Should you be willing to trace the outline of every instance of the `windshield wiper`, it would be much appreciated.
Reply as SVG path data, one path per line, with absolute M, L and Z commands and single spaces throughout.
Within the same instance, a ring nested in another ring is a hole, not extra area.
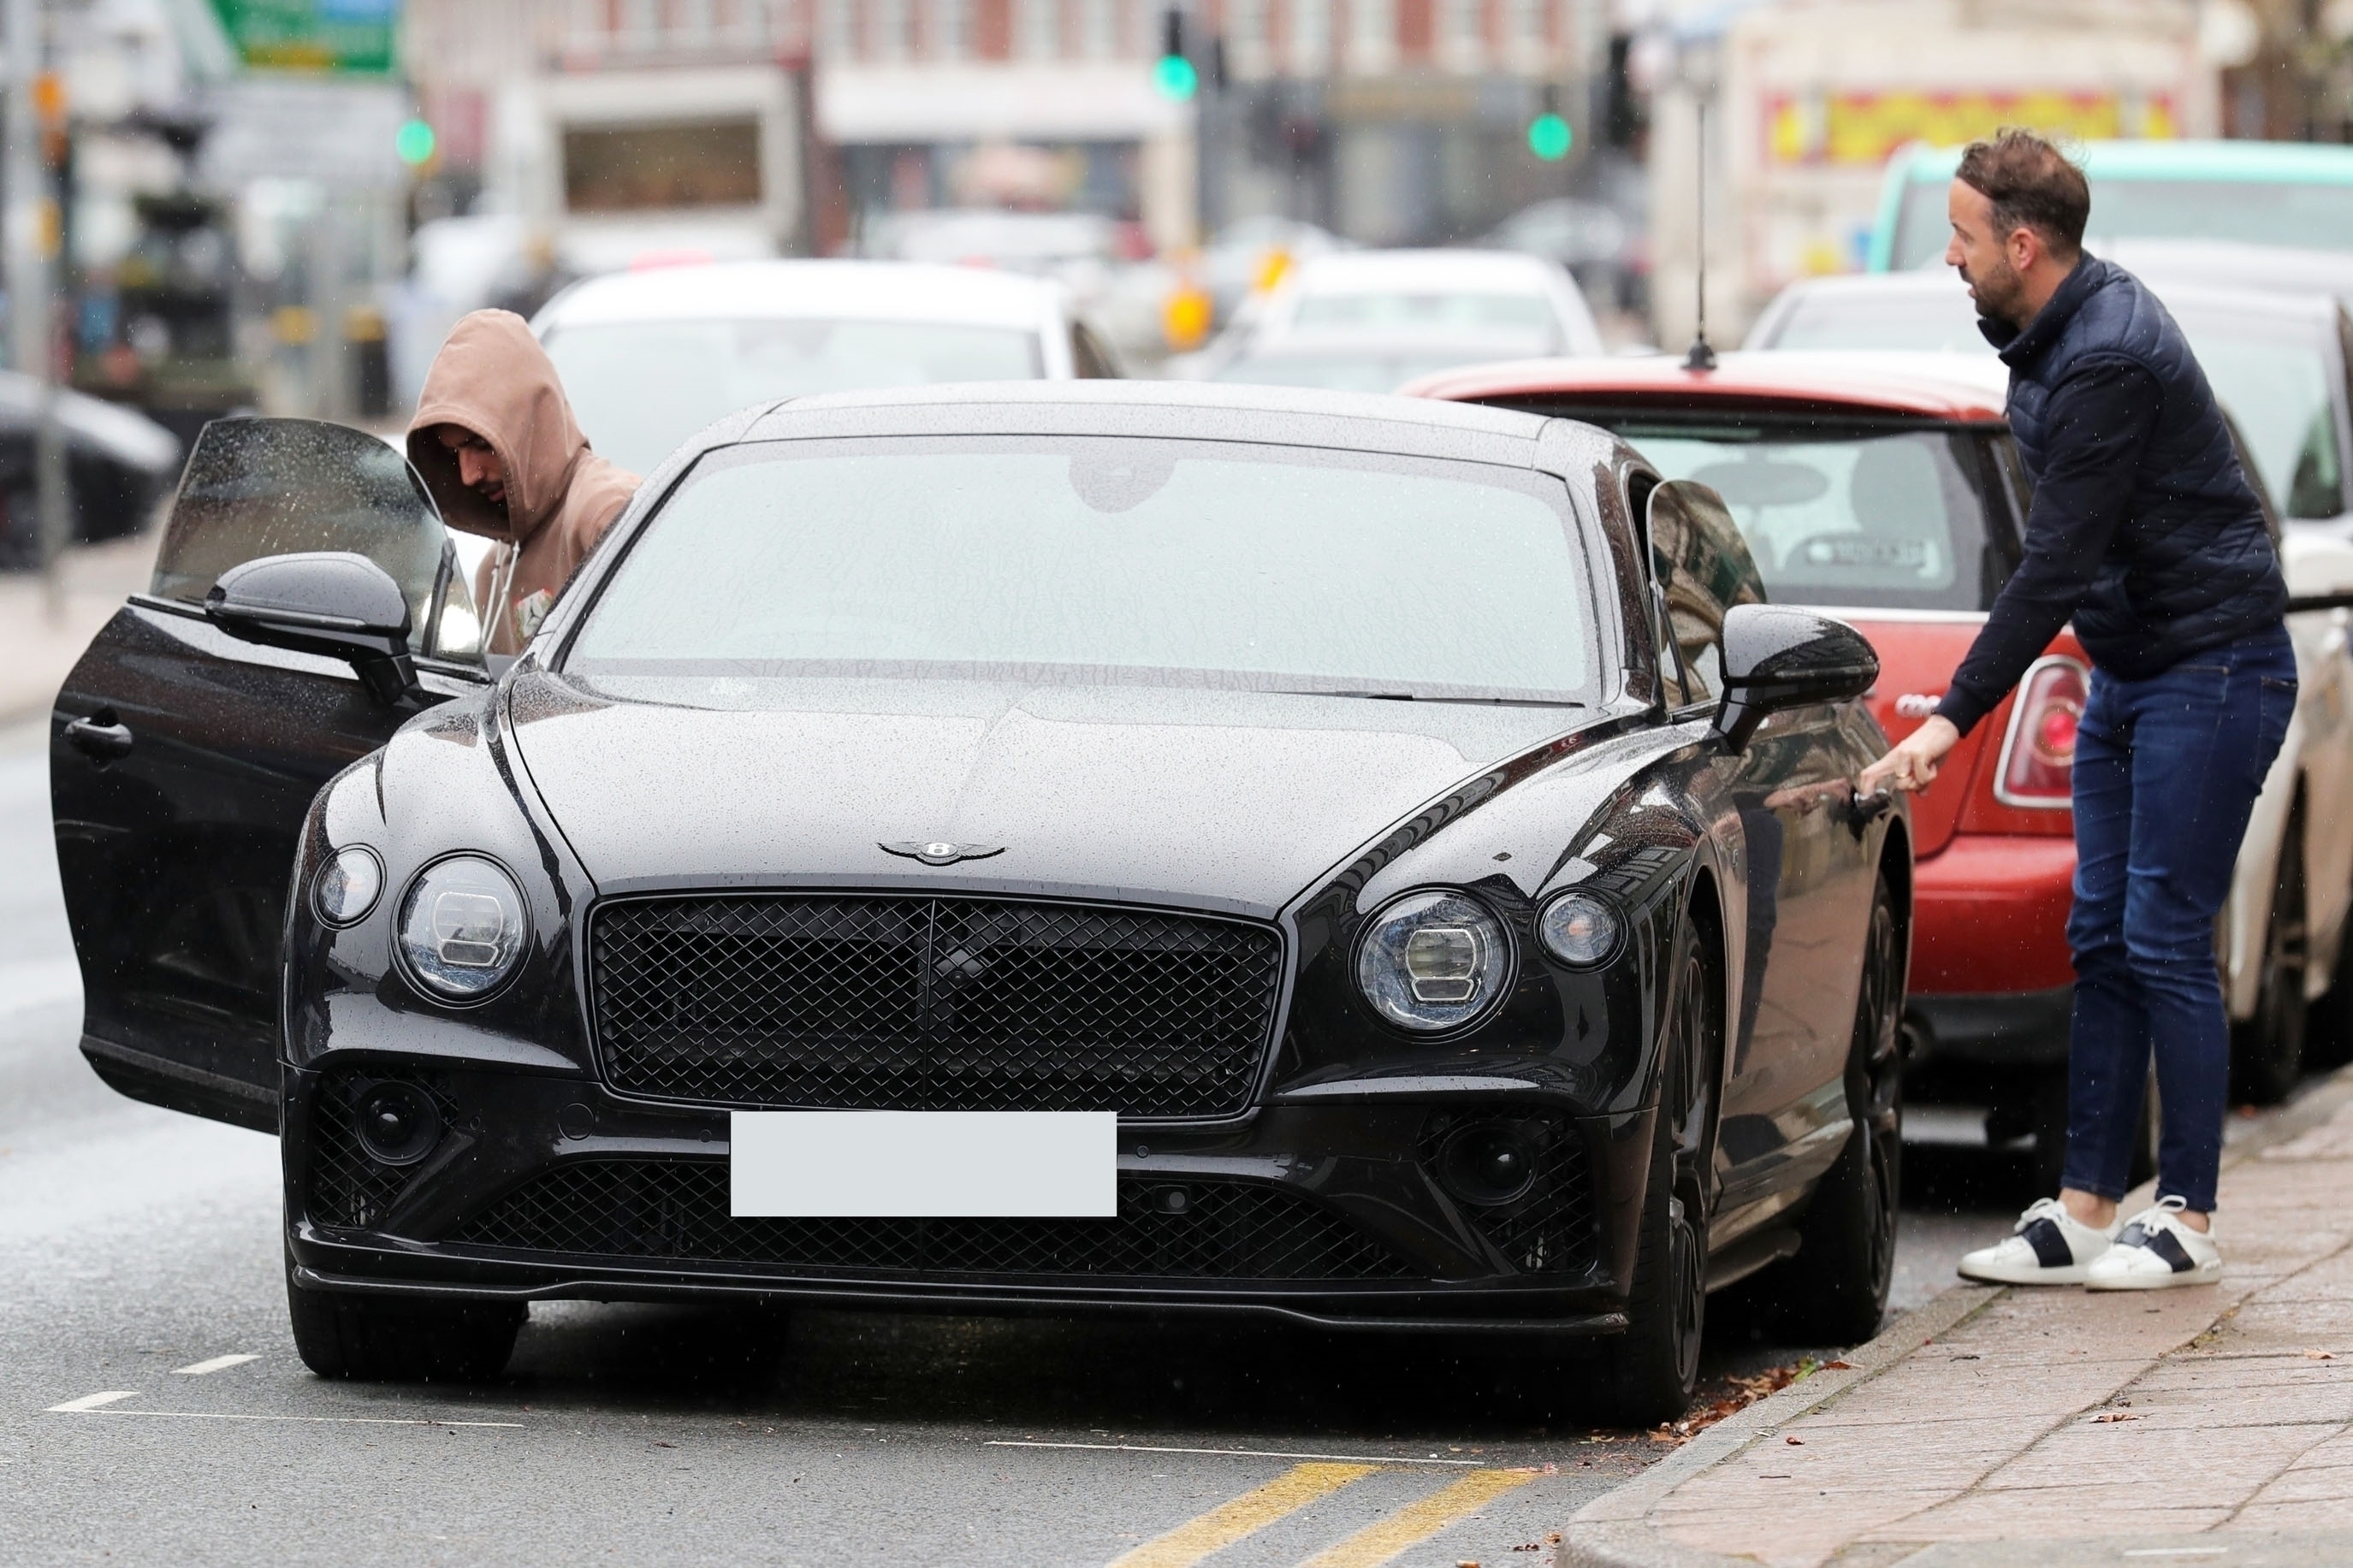
M 1415 701 L 1450 704 L 1551 708 L 1581 708 L 1587 706 L 1583 701 L 1563 699 L 1423 695 L 1407 691 L 1349 689 L 1282 689 L 1275 694 L 1314 696 L 1394 701 Z

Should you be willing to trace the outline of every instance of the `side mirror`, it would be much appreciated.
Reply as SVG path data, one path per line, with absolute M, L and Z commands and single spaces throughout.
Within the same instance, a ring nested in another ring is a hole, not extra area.
M 365 556 L 342 551 L 270 555 L 238 564 L 221 574 L 203 604 L 207 618 L 233 637 L 253 643 L 347 659 L 374 698 L 388 705 L 418 689 L 407 640 L 412 629 L 410 606 L 392 575 Z
M 1773 712 L 1817 703 L 1840 701 L 1861 695 L 1876 680 L 1880 666 L 1873 648 L 1861 634 L 1842 623 L 1794 607 L 1767 605 L 1738 605 L 1726 612 L 1723 635 L 1725 694 L 1715 722 L 1731 750 L 1742 750 L 1764 718 Z

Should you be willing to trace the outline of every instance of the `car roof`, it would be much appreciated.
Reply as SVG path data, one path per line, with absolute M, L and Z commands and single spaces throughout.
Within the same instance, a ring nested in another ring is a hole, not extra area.
M 590 323 L 751 318 L 882 320 L 965 324 L 1038 331 L 1051 322 L 1060 286 L 1030 277 L 971 268 L 870 260 L 785 259 L 651 268 L 590 279 L 558 295 L 533 322 L 538 331 Z
M 926 385 L 828 394 L 792 400 L 771 407 L 722 439 L 744 441 L 906 435 L 1003 434 L 1119 435 L 1339 447 L 1527 466 L 1551 419 L 1516 411 L 1355 393 L 1198 382 L 1084 380 Z
M 1680 355 L 1571 357 L 1509 362 L 1444 372 L 1419 379 L 1403 390 L 1409 396 L 1453 400 L 1533 399 L 1557 396 L 1695 410 L 1715 407 L 1753 411 L 1775 405 L 1814 411 L 1896 415 L 1950 421 L 1997 423 L 2003 421 L 2008 372 L 1998 362 L 1959 355 L 1873 353 L 1730 353 L 1720 355 L 1713 371 L 1691 371 Z
M 2081 146 L 2080 159 L 2090 177 L 2106 180 L 2151 180 L 2189 178 L 2234 182 L 2353 184 L 2353 149 L 2339 145 L 2257 141 L 2116 140 L 2087 142 Z M 1907 160 L 1905 177 L 1915 182 L 1948 181 L 1959 163 L 1961 147 L 1916 147 Z
M 1298 262 L 1292 274 L 1300 291 L 1339 293 L 1386 291 L 1399 289 L 1474 288 L 1506 289 L 1533 293 L 1546 292 L 1556 266 L 1541 258 L 1522 253 L 1494 250 L 1428 248 L 1330 252 Z

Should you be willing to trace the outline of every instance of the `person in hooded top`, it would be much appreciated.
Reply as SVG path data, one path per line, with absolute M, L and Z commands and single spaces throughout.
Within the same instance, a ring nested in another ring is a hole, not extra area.
M 520 315 L 487 309 L 468 314 L 455 325 L 428 371 L 406 438 L 407 453 L 450 527 L 498 541 L 500 548 L 483 562 L 474 586 L 489 652 L 513 655 L 530 640 L 571 575 L 634 494 L 640 478 L 594 454 L 573 414 L 554 365 Z

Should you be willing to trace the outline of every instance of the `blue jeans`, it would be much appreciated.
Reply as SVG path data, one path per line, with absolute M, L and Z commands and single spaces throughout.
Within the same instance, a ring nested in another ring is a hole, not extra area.
M 2114 1200 L 2125 1194 L 2148 1064 L 2154 1049 L 2162 1121 L 2158 1190 L 2202 1213 L 2213 1210 L 2229 1079 L 2229 1031 L 2215 956 L 2215 918 L 2229 890 L 2234 863 L 2254 802 L 2292 718 L 2297 684 L 2293 649 L 2284 629 L 2274 626 L 2137 681 L 2094 672 L 2073 768 L 2073 805 L 2077 858 L 2068 935 L 2077 976 L 2072 1021 L 2068 1139 L 2063 1184 Z

